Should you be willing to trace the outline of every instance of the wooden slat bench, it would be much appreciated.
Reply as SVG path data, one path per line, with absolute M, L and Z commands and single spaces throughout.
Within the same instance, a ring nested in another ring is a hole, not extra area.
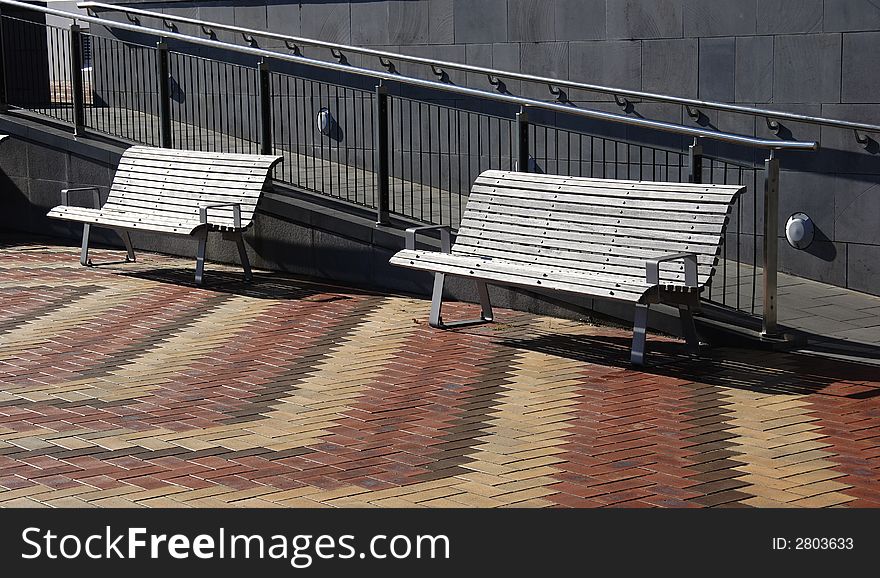
M 737 186 L 611 180 L 489 170 L 478 177 L 472 189 L 453 247 L 450 228 L 441 226 L 416 227 L 407 230 L 406 247 L 391 258 L 393 265 L 434 272 L 435 277 L 429 322 L 432 327 L 444 328 L 491 321 L 493 317 L 487 284 L 508 285 L 556 291 L 634 303 L 635 315 L 631 361 L 642 365 L 644 358 L 648 305 L 665 301 L 679 307 L 684 336 L 690 348 L 699 346 L 691 312 L 699 306 L 699 295 L 713 275 L 730 207 L 743 187 Z M 480 319 L 447 323 L 441 317 L 443 290 L 446 275 L 475 278 L 482 311 Z M 441 230 L 441 252 L 416 250 L 416 234 L 433 229 Z
M 236 241 L 247 281 L 252 277 L 241 234 L 250 226 L 264 186 L 272 169 L 283 158 L 278 156 L 201 152 L 134 146 L 124 152 L 114 176 L 106 202 L 101 207 L 98 189 L 93 187 L 62 190 L 62 204 L 48 212 L 49 217 L 83 223 L 81 265 L 89 265 L 88 252 L 90 228 L 96 226 L 116 230 L 123 239 L 128 253 L 127 260 L 135 259 L 129 231 L 144 231 L 194 237 L 198 240 L 197 262 L 195 278 L 197 285 L 202 283 L 208 232 L 222 232 L 225 239 Z M 70 194 L 92 193 L 95 208 L 70 206 Z

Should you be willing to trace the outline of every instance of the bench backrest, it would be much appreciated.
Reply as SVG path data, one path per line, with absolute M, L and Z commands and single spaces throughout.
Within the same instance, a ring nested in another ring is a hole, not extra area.
M 134 146 L 125 151 L 117 168 L 107 200 L 103 207 L 144 212 L 154 216 L 166 215 L 177 220 L 189 214 L 198 220 L 200 206 L 214 203 L 233 202 L 240 203 L 242 229 L 250 223 L 263 188 L 272 168 L 282 158 L 273 156 L 187 151 L 139 146 Z M 209 223 L 227 227 L 233 227 L 233 209 L 227 207 L 209 210 Z
M 612 277 L 645 280 L 645 259 L 680 252 L 695 253 L 698 257 L 698 282 L 705 285 L 713 275 L 729 210 L 742 186 L 613 180 L 488 170 L 477 178 L 470 194 L 452 252 L 565 269 L 598 272 Z M 661 283 L 678 284 L 684 282 L 683 263 L 677 261 L 661 264 Z

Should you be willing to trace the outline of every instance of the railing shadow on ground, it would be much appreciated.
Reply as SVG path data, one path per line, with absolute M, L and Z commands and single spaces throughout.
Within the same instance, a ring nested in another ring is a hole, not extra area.
M 797 395 L 823 394 L 852 399 L 867 399 L 880 396 L 880 370 L 877 366 L 857 361 L 831 358 L 808 352 L 783 352 L 726 346 L 709 349 L 694 355 L 683 354 L 683 343 L 649 339 L 646 365 L 637 370 L 647 374 L 766 394 Z M 534 337 L 500 340 L 503 346 L 561 357 L 595 365 L 621 369 L 634 369 L 629 362 L 630 337 L 607 335 L 586 336 L 582 335 L 548 334 Z M 867 348 L 874 359 L 880 358 L 880 347 L 866 346 L 860 348 L 863 354 Z M 829 387 L 846 382 L 839 392 L 831 392 Z

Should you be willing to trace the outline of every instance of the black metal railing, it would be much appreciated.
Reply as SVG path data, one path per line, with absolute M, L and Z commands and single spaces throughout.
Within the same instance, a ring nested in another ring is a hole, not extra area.
M 75 23 L 67 30 L 2 14 L 3 79 L 0 104 L 72 124 L 75 131 L 88 130 L 134 142 L 185 149 L 273 153 L 286 158 L 273 175 L 278 182 L 375 210 L 377 223 L 387 225 L 392 217 L 424 223 L 458 225 L 472 181 L 486 169 L 533 171 L 605 178 L 738 184 L 747 187 L 732 211 L 717 276 L 707 296 L 713 302 L 763 317 L 764 333 L 775 334 L 776 243 L 763 241 L 777 236 L 775 216 L 779 165 L 774 150 L 816 150 L 816 142 L 773 140 L 571 106 L 559 100 L 549 102 L 401 75 L 304 57 L 297 52 L 283 53 L 90 17 L 3 0 L 0 4 L 87 21 L 95 29 L 84 33 Z M 703 153 L 702 142 L 724 143 L 710 154 Z M 84 67 L 84 45 L 89 47 L 92 67 Z M 55 85 L 32 78 L 60 79 Z M 32 80 L 23 80 L 22 70 L 29 70 Z

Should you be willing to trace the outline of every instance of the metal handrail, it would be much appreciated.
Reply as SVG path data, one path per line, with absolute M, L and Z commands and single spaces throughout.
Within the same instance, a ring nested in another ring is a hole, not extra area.
M 612 95 L 618 104 L 625 107 L 629 104 L 628 99 L 638 99 L 680 105 L 686 107 L 690 116 L 695 118 L 699 117 L 699 109 L 706 109 L 730 112 L 765 118 L 769 129 L 776 134 L 780 128 L 778 120 L 786 120 L 811 124 L 862 131 L 880 133 L 880 125 L 805 115 L 752 107 L 694 99 L 557 79 L 445 61 L 433 60 L 425 58 L 353 46 L 212 22 L 100 2 L 78 2 L 77 7 L 88 9 L 100 9 L 159 19 L 168 22 L 177 22 L 199 26 L 203 32 L 209 35 L 216 29 L 242 34 L 245 39 L 257 36 L 284 41 L 293 50 L 298 50 L 299 44 L 327 48 L 336 55 L 341 51 L 376 57 L 386 69 L 393 70 L 392 60 L 418 64 L 430 67 L 435 74 L 442 77 L 444 68 L 488 76 L 490 84 L 498 85 L 498 77 L 548 85 L 551 93 L 558 95 L 560 87 Z M 864 136 L 856 132 L 858 142 L 865 144 Z
M 287 54 L 246 46 L 235 45 L 220 41 L 195 37 L 175 32 L 150 30 L 156 36 L 267 58 L 302 64 L 320 68 L 435 90 L 519 105 L 524 108 L 535 108 L 598 120 L 623 124 L 699 138 L 704 138 L 741 145 L 774 150 L 817 150 L 820 144 L 815 141 L 784 141 L 763 139 L 734 133 L 728 133 L 658 121 L 638 118 L 511 95 L 496 93 L 434 81 L 419 79 L 398 74 L 362 68 L 351 65 L 328 62 L 294 54 Z M 62 17 L 140 33 L 144 32 L 144 27 L 39 6 L 13 0 L 0 0 L 0 5 L 8 5 Z

